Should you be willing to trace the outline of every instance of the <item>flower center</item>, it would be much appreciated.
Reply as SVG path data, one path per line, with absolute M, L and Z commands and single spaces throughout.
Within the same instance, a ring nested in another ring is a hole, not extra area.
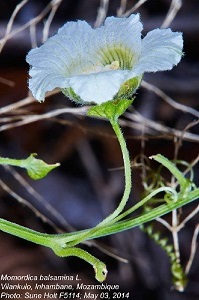
M 98 73 L 108 71 L 120 69 L 119 63 L 118 61 L 114 61 L 110 64 L 104 65 L 93 65 L 92 67 L 88 68 L 82 70 L 82 74 L 87 74 Z
M 102 60 L 101 61 L 104 66 L 111 66 L 117 62 L 118 66 L 117 70 L 118 69 L 126 70 L 127 69 L 132 69 L 134 61 L 135 61 L 135 57 L 131 50 L 132 49 L 127 48 L 122 45 L 120 46 L 115 46 L 108 48 L 104 49 L 100 49 L 99 55 L 100 55 Z

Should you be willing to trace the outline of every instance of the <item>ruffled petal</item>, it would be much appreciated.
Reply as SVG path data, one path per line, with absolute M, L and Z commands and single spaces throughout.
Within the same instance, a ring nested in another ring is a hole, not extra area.
M 88 45 L 91 34 L 93 30 L 86 22 L 82 21 L 76 22 L 69 22 L 60 29 L 57 34 L 50 38 L 41 46 L 30 51 L 27 56 L 26 59 L 29 64 L 33 66 L 39 67 L 43 67 L 59 69 L 63 71 L 66 76 L 66 74 L 70 75 L 71 72 L 74 71 L 71 65 L 72 61 L 74 64 L 74 60 L 80 61 L 84 59 L 89 60 L 89 57 L 87 57 L 87 51 L 85 51 Z M 82 62 L 81 62 L 79 70 L 80 72 L 81 68 Z
M 77 22 L 69 22 L 60 29 L 56 35 L 48 39 L 43 45 L 38 48 L 33 49 L 27 54 L 26 60 L 32 67 L 29 73 L 31 77 L 29 81 L 29 87 L 36 99 L 40 101 L 44 100 L 45 93 L 52 90 L 57 87 L 64 88 L 68 88 L 66 77 L 81 75 L 84 68 L 88 68 L 92 65 L 86 51 L 93 29 L 85 21 L 79 21 Z
M 127 60 L 132 57 L 132 65 L 137 59 L 140 55 L 141 47 L 141 33 L 143 26 L 139 19 L 139 14 L 133 15 L 127 18 L 122 18 L 108 17 L 105 21 L 104 25 L 99 28 L 95 29 L 95 33 L 93 37 L 92 44 L 94 51 L 90 54 L 95 57 L 97 55 L 99 56 L 95 59 L 101 62 L 105 62 L 110 63 L 115 60 Z
M 156 29 L 151 31 L 146 35 L 142 41 L 142 49 L 140 58 L 138 62 L 134 67 L 134 71 L 138 74 L 141 74 L 145 72 L 152 72 L 168 70 L 172 69 L 173 66 L 178 64 L 182 56 L 183 40 L 182 33 L 177 32 L 173 32 L 169 29 Z
M 139 14 L 133 15 L 133 14 L 127 18 L 122 18 L 108 17 L 105 21 L 104 26 L 100 27 L 101 28 L 96 29 L 96 35 L 101 35 L 100 43 L 99 44 L 103 47 L 104 43 L 108 45 L 114 44 L 125 45 L 129 47 L 135 53 L 140 51 L 141 47 L 141 32 L 143 28 L 143 26 L 141 22 L 140 23 L 140 18 Z
M 106 72 L 96 73 L 70 78 L 69 83 L 70 86 L 79 97 L 84 101 L 90 103 L 94 102 L 95 103 L 100 104 L 107 101 L 112 100 L 117 93 L 121 85 L 121 84 L 125 82 L 128 75 L 128 71 L 108 71 Z
M 44 100 L 46 92 L 51 91 L 55 88 L 67 89 L 72 88 L 77 95 L 85 102 L 95 102 L 99 104 L 113 99 L 124 82 L 146 72 L 152 72 L 170 69 L 179 62 L 182 55 L 182 50 L 183 42 L 181 33 L 174 33 L 169 29 L 161 30 L 157 29 L 149 32 L 142 41 L 141 38 L 142 25 L 139 19 L 139 15 L 132 15 L 127 18 L 122 18 L 108 17 L 104 25 L 96 29 L 91 28 L 89 24 L 84 21 L 72 22 L 68 22 L 59 30 L 57 34 L 47 40 L 41 47 L 31 50 L 28 54 L 26 59 L 31 66 L 29 74 L 30 74 L 29 87 L 36 99 L 40 101 Z
M 29 88 L 31 91 L 34 97 L 40 102 L 44 101 L 45 97 L 45 94 L 49 91 L 51 91 L 58 87 L 61 88 L 65 88 L 69 87 L 68 84 L 68 80 L 63 76 L 56 72 L 52 73 L 48 71 L 43 71 L 32 68 L 30 72 L 31 77 L 32 76 L 29 80 Z

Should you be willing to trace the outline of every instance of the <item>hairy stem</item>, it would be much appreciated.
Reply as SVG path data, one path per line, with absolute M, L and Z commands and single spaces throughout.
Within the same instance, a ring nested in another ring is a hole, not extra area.
M 124 137 L 123 136 L 122 132 L 117 120 L 113 119 L 110 119 L 110 122 L 115 133 L 117 137 L 121 148 L 123 159 L 124 164 L 124 168 L 125 186 L 123 196 L 118 206 L 113 213 L 112 213 L 99 224 L 98 223 L 97 228 L 105 225 L 114 223 L 114 219 L 122 212 L 129 198 L 129 197 L 131 190 L 132 185 L 131 176 L 131 166 L 129 154 Z
M 77 241 L 76 245 L 81 238 L 87 234 L 87 240 L 113 234 L 127 230 L 145 223 L 153 220 L 170 212 L 174 209 L 181 207 L 199 198 L 199 188 L 190 192 L 186 198 L 182 198 L 175 202 L 170 202 L 159 206 L 144 214 L 140 215 L 137 217 L 117 222 L 113 224 L 101 227 L 99 227 L 97 231 L 92 231 L 89 229 L 71 233 L 57 234 L 46 234 L 38 232 L 16 224 L 0 218 L 0 230 L 22 238 L 35 243 L 52 248 L 53 249 L 57 243 L 60 245 L 66 245 L 72 241 Z
M 53 248 L 53 250 L 57 256 L 64 257 L 74 256 L 84 260 L 88 263 L 93 266 L 95 273 L 95 277 L 99 282 L 103 282 L 106 278 L 108 271 L 107 273 L 106 265 L 101 261 L 86 251 L 82 249 L 75 247 L 63 248 L 59 246 L 58 248 L 56 244 L 56 247 Z

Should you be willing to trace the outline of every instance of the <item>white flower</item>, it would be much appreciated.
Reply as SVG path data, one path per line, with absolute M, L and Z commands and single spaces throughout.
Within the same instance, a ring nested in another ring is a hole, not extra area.
M 108 17 L 101 28 L 93 29 L 86 21 L 68 22 L 59 30 L 57 34 L 47 40 L 41 47 L 33 49 L 27 54 L 27 61 L 32 67 L 29 73 L 30 74 L 29 87 L 36 99 L 40 101 L 44 100 L 47 91 L 51 91 L 55 88 L 61 88 L 65 94 L 80 101 L 87 102 L 93 102 L 99 104 L 116 98 L 121 86 L 129 80 L 133 78 L 134 86 L 131 92 L 139 86 L 143 73 L 169 70 L 180 61 L 182 54 L 183 41 L 181 33 L 173 32 L 169 29 L 156 29 L 148 33 L 143 39 L 141 38 L 142 24 L 139 20 L 139 14 L 124 18 Z

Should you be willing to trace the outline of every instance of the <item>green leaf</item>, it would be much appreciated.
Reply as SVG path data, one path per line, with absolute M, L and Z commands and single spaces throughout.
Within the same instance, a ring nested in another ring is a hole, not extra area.
M 33 153 L 35 154 L 31 154 L 27 159 L 14 159 L 2 157 L 0 157 L 0 165 L 9 165 L 27 169 L 27 172 L 30 177 L 35 180 L 40 179 L 44 177 L 53 169 L 59 166 L 60 164 L 58 163 L 50 165 L 39 159 L 37 159 L 34 157 L 38 154 Z
M 44 177 L 52 170 L 60 165 L 59 163 L 54 164 L 50 164 L 52 165 L 46 163 L 42 160 L 36 158 L 34 157 L 38 154 L 33 153 L 35 154 L 31 154 L 28 158 L 24 160 L 23 165 L 23 167 L 27 169 L 27 172 L 30 177 L 35 180 L 36 180 L 40 179 Z
M 87 113 L 88 116 L 93 116 L 97 117 L 106 118 L 110 120 L 117 120 L 126 110 L 132 103 L 134 99 L 129 100 L 127 99 L 116 99 L 118 100 L 113 100 L 105 102 L 99 105 L 96 105 L 90 108 Z

